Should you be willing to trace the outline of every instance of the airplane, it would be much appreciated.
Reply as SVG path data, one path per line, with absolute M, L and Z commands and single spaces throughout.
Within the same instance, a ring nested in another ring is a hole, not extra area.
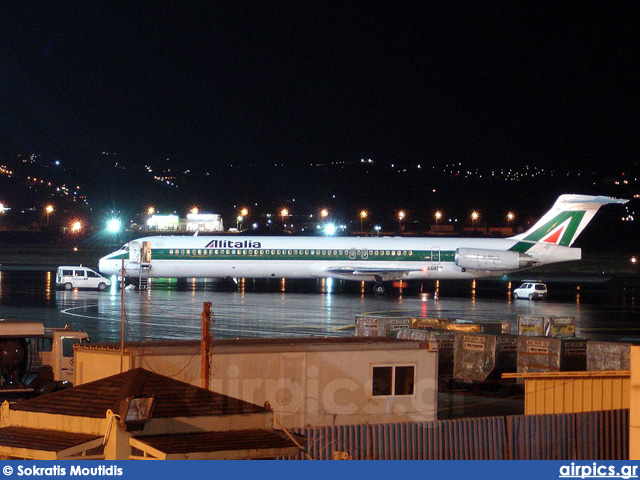
M 581 260 L 581 249 L 570 247 L 602 205 L 623 204 L 629 200 L 600 196 L 562 194 L 546 214 L 526 232 L 507 238 L 423 237 L 418 238 L 394 237 L 226 236 L 149 236 L 130 241 L 119 249 L 99 260 L 99 269 L 102 274 L 128 278 L 134 283 L 146 282 L 148 278 L 327 278 L 375 282 L 373 291 L 381 296 L 385 291 L 384 281 L 440 279 L 468 279 L 500 275 L 551 263 Z

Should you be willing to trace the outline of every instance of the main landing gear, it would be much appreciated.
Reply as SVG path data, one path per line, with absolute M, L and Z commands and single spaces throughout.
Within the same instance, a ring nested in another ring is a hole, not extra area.
M 376 277 L 376 281 L 373 290 L 375 294 L 381 296 L 385 294 L 386 288 L 381 278 Z

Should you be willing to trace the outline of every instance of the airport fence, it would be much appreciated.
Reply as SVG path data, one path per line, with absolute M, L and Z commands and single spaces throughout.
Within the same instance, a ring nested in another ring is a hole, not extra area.
M 324 460 L 335 458 L 394 460 L 626 460 L 629 454 L 629 409 L 563 414 L 523 415 L 500 417 L 483 417 L 429 422 L 407 423 L 347 425 L 302 428 L 295 431 L 306 438 L 306 451 L 313 459 Z M 297 458 L 304 458 L 302 451 Z

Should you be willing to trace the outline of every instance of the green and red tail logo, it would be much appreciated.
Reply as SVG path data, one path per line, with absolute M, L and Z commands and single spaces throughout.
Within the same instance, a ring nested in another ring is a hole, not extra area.
M 583 210 L 579 211 L 563 211 L 544 224 L 529 233 L 519 242 L 509 249 L 514 251 L 525 252 L 533 246 L 533 243 L 546 243 L 564 246 L 570 246 L 574 238 L 582 220 L 586 212 Z

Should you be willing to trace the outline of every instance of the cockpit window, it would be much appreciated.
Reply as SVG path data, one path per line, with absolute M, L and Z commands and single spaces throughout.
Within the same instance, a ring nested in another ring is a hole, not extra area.
M 128 252 L 129 250 L 129 245 L 128 243 L 124 245 L 120 248 L 120 251 L 124 251 Z

